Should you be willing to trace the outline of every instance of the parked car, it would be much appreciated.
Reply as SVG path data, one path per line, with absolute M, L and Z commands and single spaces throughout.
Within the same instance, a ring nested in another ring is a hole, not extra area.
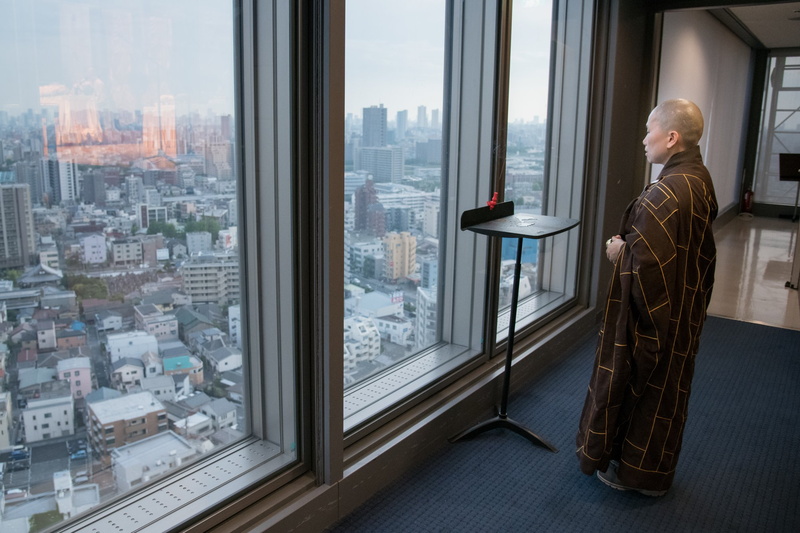
M 22 489 L 17 488 L 13 489 L 6 490 L 5 494 L 6 500 L 11 500 L 16 499 L 23 498 L 27 497 L 27 489 Z
M 14 446 L 10 454 L 10 458 L 14 461 L 18 460 L 27 459 L 29 456 L 29 451 L 27 447 L 19 445 Z
M 76 484 L 74 485 L 85 483 L 89 481 L 89 477 L 85 475 L 81 476 L 76 476 L 73 480 L 73 484 Z
M 70 457 L 71 460 L 84 459 L 87 457 L 87 451 L 84 449 L 80 449 L 71 454 Z

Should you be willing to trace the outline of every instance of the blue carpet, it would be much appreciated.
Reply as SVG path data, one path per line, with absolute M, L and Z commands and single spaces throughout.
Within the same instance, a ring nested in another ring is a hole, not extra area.
M 712 317 L 706 323 L 699 351 L 682 453 L 673 487 L 663 498 L 649 498 L 635 493 L 616 491 L 579 471 L 574 451 L 574 439 L 592 364 L 596 338 L 592 336 L 530 387 L 510 398 L 508 415 L 549 441 L 561 451 L 554 454 L 505 429 L 492 430 L 451 445 L 378 494 L 328 531 L 335 532 L 512 532 L 533 531 L 556 532 L 800 532 L 800 332 Z

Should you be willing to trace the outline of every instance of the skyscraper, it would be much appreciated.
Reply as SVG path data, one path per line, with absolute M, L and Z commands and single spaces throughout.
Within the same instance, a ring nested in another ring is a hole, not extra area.
M 80 177 L 77 164 L 75 160 L 65 160 L 50 158 L 41 160 L 41 173 L 45 188 L 45 193 L 49 195 L 52 204 L 61 204 L 65 202 L 74 202 L 80 200 L 79 196 L 81 188 Z
M 416 128 L 427 128 L 428 126 L 427 110 L 426 106 L 418 106 L 417 113 L 417 121 Z
M 408 110 L 402 110 L 397 113 L 396 124 L 396 138 L 398 141 L 405 138 L 405 133 L 407 129 L 408 125 Z
M 15 268 L 23 268 L 30 266 L 31 258 L 35 251 L 35 241 L 33 219 L 30 195 L 30 187 L 26 184 L 5 184 L 0 186 L 0 269 Z
M 382 104 L 379 106 L 373 106 L 363 109 L 362 140 L 361 147 L 382 147 L 387 145 L 387 110 Z

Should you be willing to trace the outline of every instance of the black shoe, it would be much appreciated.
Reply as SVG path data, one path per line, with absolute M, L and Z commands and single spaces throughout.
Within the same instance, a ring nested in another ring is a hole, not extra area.
M 626 491 L 630 490 L 635 491 L 647 496 L 654 497 L 659 497 L 666 494 L 668 490 L 655 491 L 635 488 L 624 485 L 619 479 L 616 474 L 617 466 L 613 462 L 609 466 L 606 472 L 597 471 L 597 475 L 598 479 L 608 486 L 618 490 Z

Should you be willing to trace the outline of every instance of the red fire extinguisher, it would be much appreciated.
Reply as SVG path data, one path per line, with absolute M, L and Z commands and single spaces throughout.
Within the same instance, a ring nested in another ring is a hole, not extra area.
M 744 192 L 743 198 L 742 211 L 746 213 L 751 213 L 752 211 L 753 191 L 748 189 Z

